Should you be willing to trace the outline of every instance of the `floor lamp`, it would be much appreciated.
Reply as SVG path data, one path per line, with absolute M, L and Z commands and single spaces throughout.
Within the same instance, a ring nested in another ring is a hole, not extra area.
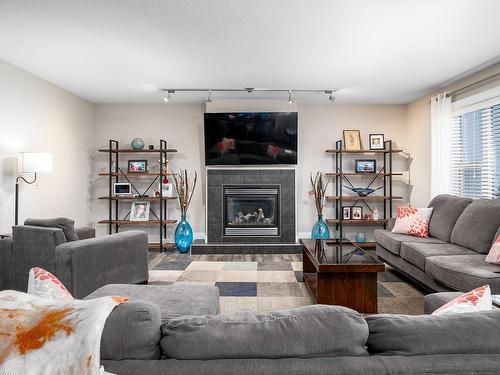
M 19 197 L 19 183 L 21 180 L 28 184 L 32 184 L 36 182 L 37 176 L 39 174 L 48 174 L 52 173 L 53 165 L 53 156 L 49 153 L 41 153 L 23 152 L 19 153 L 18 162 L 18 170 L 19 174 L 33 174 L 33 180 L 29 181 L 22 176 L 18 176 L 16 179 L 15 190 L 15 225 L 18 225 Z

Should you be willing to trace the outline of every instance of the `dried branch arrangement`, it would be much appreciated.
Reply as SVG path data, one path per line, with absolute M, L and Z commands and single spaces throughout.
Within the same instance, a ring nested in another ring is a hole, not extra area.
M 325 195 L 329 182 L 328 177 L 326 183 L 324 181 L 325 177 L 323 172 L 317 172 L 313 177 L 312 173 L 310 178 L 311 184 L 313 188 L 315 203 L 318 215 L 323 215 L 323 208 L 325 199 Z
M 193 196 L 197 181 L 197 175 L 196 171 L 194 172 L 192 185 L 190 188 L 189 178 L 187 170 L 181 170 L 177 173 L 173 174 L 174 183 L 182 216 L 186 216 L 191 200 Z

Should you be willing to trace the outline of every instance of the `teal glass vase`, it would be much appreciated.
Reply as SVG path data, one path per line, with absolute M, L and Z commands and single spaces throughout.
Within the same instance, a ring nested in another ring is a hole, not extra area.
M 322 215 L 318 215 L 318 219 L 314 225 L 311 232 L 311 238 L 314 239 L 328 239 L 330 238 L 330 234 L 329 229 L 327 224 L 323 218 Z
M 180 221 L 177 226 L 175 232 L 175 241 L 177 249 L 181 253 L 188 253 L 191 247 L 193 240 L 193 233 L 192 228 L 188 221 L 187 222 L 186 216 L 182 216 Z

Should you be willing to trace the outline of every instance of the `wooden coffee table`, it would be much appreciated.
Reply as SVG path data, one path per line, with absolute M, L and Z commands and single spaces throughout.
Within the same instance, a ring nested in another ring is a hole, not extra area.
M 348 307 L 362 313 L 377 313 L 378 308 L 377 297 L 377 273 L 385 271 L 385 265 L 375 257 L 347 239 L 317 240 L 304 239 L 300 240 L 303 248 L 303 273 L 305 281 L 315 299 L 316 303 L 340 305 Z

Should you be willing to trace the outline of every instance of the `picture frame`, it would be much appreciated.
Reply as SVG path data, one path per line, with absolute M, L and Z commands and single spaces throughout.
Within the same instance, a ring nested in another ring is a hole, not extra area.
M 130 217 L 130 221 L 149 221 L 150 206 L 150 202 L 146 201 L 134 201 L 131 205 Z
M 343 206 L 342 209 L 342 220 L 350 220 L 351 218 L 351 206 Z
M 372 150 L 383 150 L 385 149 L 385 145 L 384 134 L 369 134 L 369 149 Z
M 364 173 L 376 173 L 376 159 L 356 159 L 355 162 L 355 173 L 363 174 Z
M 352 209 L 352 220 L 362 220 L 363 218 L 363 207 L 361 206 L 352 206 L 351 211 Z
M 344 150 L 349 151 L 362 151 L 360 132 L 359 130 L 343 130 L 343 136 Z
M 118 183 L 114 183 L 113 187 L 114 195 L 117 197 L 131 196 L 131 185 L 130 183 L 126 183 L 120 182 Z
M 129 160 L 128 163 L 128 170 L 127 168 L 128 173 L 147 173 L 148 169 L 148 161 L 146 160 Z

